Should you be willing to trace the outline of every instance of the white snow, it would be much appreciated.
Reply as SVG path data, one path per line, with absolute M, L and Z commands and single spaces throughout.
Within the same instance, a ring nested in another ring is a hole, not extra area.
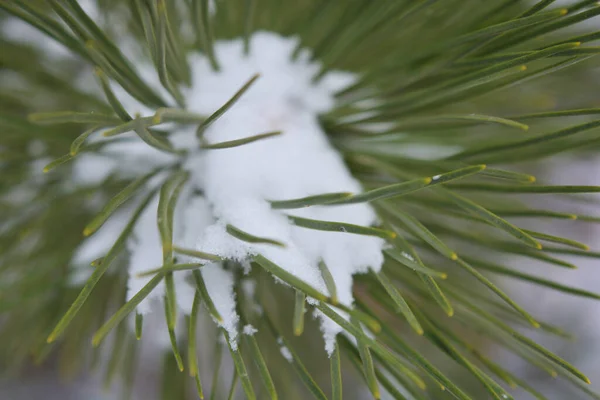
M 239 318 L 235 309 L 236 305 L 233 289 L 234 282 L 233 275 L 230 271 L 225 270 L 221 264 L 214 263 L 203 267 L 201 270 L 209 295 L 213 302 L 222 319 L 222 321 L 217 324 L 227 331 L 230 344 L 233 350 L 237 350 L 237 339 L 238 331 L 237 326 Z
M 281 337 L 277 338 L 277 342 L 280 348 L 280 352 L 285 359 L 289 362 L 293 362 L 293 356 L 291 352 L 284 344 L 283 340 Z
M 246 335 L 252 336 L 253 335 L 258 331 L 255 327 L 250 324 L 248 324 L 243 327 L 243 333 Z
M 207 151 L 203 157 L 202 182 L 206 197 L 212 206 L 217 221 L 203 232 L 197 243 L 198 249 L 241 261 L 259 253 L 324 293 L 328 293 L 318 268 L 318 262 L 323 259 L 334 277 L 340 302 L 352 306 L 352 275 L 372 268 L 378 271 L 383 260 L 381 250 L 384 243 L 382 239 L 343 233 L 325 232 L 296 227 L 289 223 L 283 212 L 272 210 L 266 200 L 282 200 L 338 191 L 361 192 L 361 187 L 348 171 L 340 156 L 329 144 L 317 120 L 317 115 L 330 109 L 334 103 L 332 94 L 353 82 L 353 77 L 347 73 L 330 72 L 316 86 L 310 82 L 320 66 L 308 62 L 309 54 L 304 51 L 294 63 L 289 59 L 297 41 L 260 31 L 252 37 L 250 57 L 243 57 L 242 40 L 217 43 L 215 51 L 222 70 L 214 73 L 206 59 L 200 56 L 192 60 L 194 85 L 188 96 L 188 103 L 193 110 L 202 114 L 210 114 L 219 108 L 255 73 L 262 75 L 237 102 L 205 132 L 205 139 L 210 143 L 233 140 L 265 132 L 282 131 L 282 135 L 232 149 Z M 367 204 L 330 207 L 310 207 L 286 212 L 307 218 L 345 222 L 368 226 L 376 223 L 375 213 Z M 286 244 L 285 248 L 269 245 L 243 242 L 225 233 L 227 223 L 254 235 L 276 239 Z M 331 340 L 341 328 L 326 323 L 324 327 L 328 351 L 333 349 Z
M 157 215 L 158 197 L 156 196 L 145 209 L 140 216 L 132 233 L 133 237 L 128 241 L 127 246 L 130 253 L 130 261 L 128 285 L 127 299 L 129 300 L 145 286 L 152 278 L 152 276 L 137 277 L 137 274 L 148 270 L 156 268 L 162 264 L 162 246 L 157 224 Z M 162 298 L 164 291 L 164 283 L 160 282 L 156 288 L 137 306 L 137 312 L 141 314 L 146 314 L 151 310 L 150 303 L 153 298 Z
M 384 240 L 374 237 L 337 232 L 325 232 L 296 227 L 289 222 L 286 214 L 321 220 L 337 221 L 367 226 L 378 223 L 370 205 L 317 206 L 291 210 L 272 210 L 268 200 L 285 200 L 332 192 L 361 192 L 362 188 L 348 171 L 340 155 L 330 145 L 318 122 L 318 115 L 331 109 L 334 104 L 333 94 L 355 81 L 350 73 L 330 72 L 314 85 L 311 80 L 321 66 L 308 61 L 310 54 L 304 50 L 294 62 L 289 58 L 298 41 L 271 33 L 259 32 L 252 35 L 249 56 L 244 56 L 242 39 L 215 43 L 215 53 L 221 68 L 218 72 L 212 70 L 206 58 L 197 54 L 190 56 L 193 84 L 185 96 L 190 111 L 208 116 L 219 108 L 257 72 L 261 76 L 238 101 L 205 131 L 204 140 L 209 143 L 228 141 L 267 132 L 282 131 L 282 135 L 234 148 L 204 151 L 198 148 L 193 129 L 182 128 L 174 136 L 176 147 L 186 147 L 192 151 L 184 166 L 191 172 L 190 185 L 203 193 L 201 197 L 189 190 L 180 198 L 175 217 L 175 245 L 216 254 L 248 266 L 253 255 L 260 254 L 324 293 L 328 293 L 317 265 L 322 259 L 330 270 L 335 282 L 339 301 L 349 307 L 353 304 L 351 275 L 381 268 Z M 173 161 L 174 157 L 155 150 L 130 134 L 133 141 L 107 146 L 105 161 L 89 156 L 80 157 L 76 168 L 75 181 L 97 183 L 112 173 L 129 177 Z M 162 259 L 161 245 L 156 223 L 156 198 L 142 215 L 127 246 L 130 253 L 129 299 L 142 288 L 151 277 L 138 278 L 137 273 L 160 266 Z M 232 273 L 219 264 L 209 264 L 201 269 L 210 295 L 223 319 L 221 325 L 235 344 L 239 316 L 236 315 Z M 244 242 L 228 234 L 225 229 L 228 223 L 253 235 L 275 239 L 285 243 L 286 247 Z M 188 313 L 195 292 L 184 280 L 189 273 L 176 272 L 178 304 Z M 321 314 L 327 352 L 332 352 L 334 337 L 342 329 Z M 145 117 L 154 112 L 145 109 L 112 85 L 131 114 L 140 109 Z M 138 307 L 138 312 L 147 313 L 149 299 L 162 297 L 163 283 Z M 138 66 L 147 82 L 151 79 L 144 66 Z M 178 262 L 196 262 L 200 260 L 178 256 Z M 157 92 L 164 94 L 155 77 Z
M 77 249 L 72 258 L 72 273 L 69 277 L 68 285 L 77 286 L 84 284 L 92 273 L 94 268 L 90 264 L 95 260 L 106 255 L 115 242 L 118 236 L 126 226 L 132 208 L 127 206 L 126 210 L 118 212 L 114 217 L 109 219 L 93 236 L 87 237 Z
M 245 296 L 247 299 L 252 300 L 254 297 L 256 290 L 256 286 L 257 284 L 255 280 L 251 279 L 244 279 L 241 283 L 241 287 Z
M 285 346 L 281 346 L 280 348 L 280 352 L 285 359 L 289 362 L 293 362 L 293 357 L 289 349 Z

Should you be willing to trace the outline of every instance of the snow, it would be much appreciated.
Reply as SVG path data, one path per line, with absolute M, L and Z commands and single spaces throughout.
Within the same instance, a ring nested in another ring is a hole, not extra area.
M 125 227 L 128 221 L 128 216 L 131 211 L 131 207 L 125 210 L 117 213 L 114 217 L 109 219 L 93 236 L 87 237 L 77 249 L 74 254 L 71 261 L 73 266 L 71 276 L 70 274 L 68 284 L 74 286 L 82 285 L 91 275 L 94 269 L 90 264 L 95 260 L 106 255 L 115 242 L 117 237 Z
M 130 261 L 127 300 L 131 299 L 153 276 L 138 277 L 138 273 L 159 267 L 162 263 L 162 245 L 157 225 L 157 215 L 158 197 L 156 195 L 141 215 L 133 230 L 132 237 L 127 244 L 130 255 Z M 176 243 L 183 247 L 191 243 L 184 238 L 194 236 L 194 229 L 199 225 L 183 223 L 192 216 L 200 223 L 207 223 L 210 219 L 206 203 L 202 198 L 190 196 L 187 200 L 182 202 L 183 207 L 176 207 L 174 219 L 174 236 Z M 183 271 L 178 271 L 173 273 L 176 291 L 177 304 L 182 312 L 190 315 L 196 288 L 186 281 L 187 273 Z M 161 299 L 164 292 L 164 285 L 162 281 L 137 308 L 138 313 L 145 314 L 150 311 L 148 304 L 153 298 Z M 156 186 L 165 177 L 160 175 L 150 181 L 150 186 Z M 199 260 L 184 256 L 178 256 L 180 262 L 198 262 Z M 182 194 L 185 196 L 189 191 Z
M 283 343 L 284 343 L 282 338 L 281 337 L 277 339 L 277 342 L 280 348 L 280 352 L 283 357 L 289 362 L 293 362 L 293 356 L 291 352 Z
M 257 284 L 255 280 L 251 279 L 244 279 L 241 283 L 241 287 L 244 294 L 247 300 L 251 300 L 254 299 Z
M 335 281 L 339 301 L 348 306 L 353 305 L 352 288 L 353 274 L 381 269 L 383 240 L 375 237 L 336 232 L 317 231 L 291 225 L 286 215 L 371 226 L 378 222 L 370 205 L 317 206 L 291 210 L 272 210 L 268 200 L 285 200 L 332 192 L 362 192 L 361 186 L 350 174 L 337 151 L 331 147 L 317 117 L 334 106 L 334 93 L 354 82 L 353 75 L 343 72 L 329 72 L 314 85 L 311 80 L 321 66 L 309 60 L 311 55 L 305 50 L 292 62 L 290 56 L 297 43 L 296 39 L 282 37 L 272 33 L 258 32 L 251 37 L 249 57 L 244 56 L 242 40 L 215 42 L 215 52 L 221 68 L 218 72 L 212 70 L 207 59 L 199 54 L 190 55 L 192 86 L 185 94 L 190 111 L 208 116 L 218 109 L 256 73 L 261 75 L 231 108 L 205 130 L 203 138 L 208 144 L 229 141 L 267 132 L 282 131 L 281 135 L 233 148 L 216 150 L 200 150 L 193 128 L 182 128 L 168 138 L 178 147 L 191 149 L 184 166 L 191 172 L 190 189 L 182 193 L 175 215 L 175 245 L 207 252 L 240 262 L 248 273 L 252 255 L 260 254 L 325 294 L 327 290 L 318 267 L 320 260 L 324 261 Z M 101 155 L 81 155 L 74 169 L 74 182 L 99 183 L 111 174 L 127 177 L 136 176 L 157 166 L 171 164 L 176 158 L 149 147 L 131 133 L 121 136 L 130 140 L 105 147 Z M 130 255 L 128 298 L 136 294 L 152 277 L 137 277 L 139 272 L 158 267 L 162 262 L 162 250 L 156 223 L 156 197 L 142 214 L 127 245 Z M 226 330 L 231 341 L 235 344 L 239 317 L 235 311 L 235 296 L 233 290 L 233 273 L 220 264 L 209 264 L 200 268 L 210 295 L 223 319 L 219 324 Z M 186 282 L 189 272 L 175 272 L 177 302 L 184 313 L 189 313 L 195 290 Z M 285 243 L 285 247 L 244 242 L 225 232 L 228 223 L 255 236 L 266 237 Z M 112 88 L 130 113 L 140 111 L 143 116 L 152 115 L 155 110 L 148 110 L 123 92 L 116 84 Z M 342 329 L 320 313 L 327 352 L 333 351 L 335 335 Z M 151 299 L 161 299 L 165 286 L 161 283 L 138 307 L 138 313 L 148 313 Z M 152 67 L 137 64 L 145 81 L 156 81 L 155 90 L 164 95 L 164 91 L 150 73 Z M 198 259 L 178 255 L 178 262 L 199 262 Z M 156 185 L 164 177 L 152 181 L 150 185 Z M 202 192 L 197 196 L 192 189 Z
M 285 346 L 281 346 L 280 348 L 280 352 L 285 359 L 289 362 L 293 362 L 293 357 L 289 349 Z
M 237 326 L 239 318 L 235 309 L 236 308 L 235 295 L 233 291 L 234 280 L 231 272 L 224 269 L 222 265 L 218 263 L 214 263 L 203 267 L 201 270 L 209 295 L 221 317 L 222 321 L 216 323 L 226 330 L 229 338 L 230 345 L 234 351 L 237 349 L 237 339 L 238 333 Z
M 250 324 L 248 324 L 243 327 L 243 333 L 246 335 L 252 336 L 259 331 Z
M 137 274 L 147 270 L 156 268 L 162 264 L 162 246 L 157 224 L 156 212 L 158 204 L 158 196 L 155 196 L 142 213 L 134 228 L 131 240 L 128 241 L 127 246 L 130 253 L 130 261 L 128 285 L 127 299 L 129 300 L 145 286 L 152 278 L 152 276 L 137 277 Z M 141 314 L 146 314 L 151 310 L 150 303 L 154 298 L 162 298 L 164 293 L 164 283 L 160 282 L 156 288 L 137 306 L 137 312 Z
M 284 212 L 272 210 L 267 200 L 284 200 L 331 192 L 361 192 L 360 184 L 350 175 L 339 154 L 330 146 L 317 120 L 317 115 L 330 109 L 334 105 L 333 93 L 352 83 L 354 78 L 347 73 L 330 72 L 315 86 L 310 82 L 319 68 L 318 64 L 308 62 L 309 54 L 305 51 L 292 63 L 289 57 L 297 41 L 261 31 L 253 36 L 250 44 L 251 56 L 244 58 L 241 40 L 217 42 L 215 51 L 222 70 L 214 73 L 206 59 L 200 56 L 193 60 L 193 88 L 188 95 L 188 103 L 193 110 L 202 114 L 210 114 L 219 108 L 251 77 L 258 72 L 261 76 L 227 112 L 207 129 L 204 136 L 208 143 L 227 141 L 272 131 L 283 131 L 282 135 L 236 148 L 207 151 L 202 160 L 202 186 L 216 218 L 216 222 L 204 230 L 197 243 L 197 249 L 240 261 L 246 260 L 250 255 L 260 254 L 324 293 L 328 293 L 318 268 L 318 262 L 323 259 L 334 277 L 340 302 L 352 306 L 352 274 L 368 271 L 369 267 L 378 271 L 383 260 L 381 250 L 384 243 L 382 239 L 336 232 L 324 232 L 295 227 L 287 219 Z M 345 222 L 367 226 L 377 223 L 374 211 L 365 203 L 345 206 L 313 207 L 287 211 L 293 215 L 307 218 Z M 286 247 L 243 242 L 229 235 L 225 230 L 227 223 L 256 236 L 272 238 L 285 243 Z M 336 325 L 323 323 L 328 351 L 333 349 L 332 337 L 341 329 Z

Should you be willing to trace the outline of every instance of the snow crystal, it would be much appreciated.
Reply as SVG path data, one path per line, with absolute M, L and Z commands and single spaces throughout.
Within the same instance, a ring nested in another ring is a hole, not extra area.
M 291 352 L 284 344 L 283 338 L 282 337 L 278 337 L 276 341 L 280 348 L 280 352 L 285 359 L 289 362 L 291 363 L 293 360 L 293 356 Z
M 248 324 L 243 327 L 243 333 L 250 336 L 254 335 L 254 334 L 259 331 L 253 326 L 249 324 Z
M 293 362 L 293 357 L 289 349 L 285 346 L 281 346 L 280 348 L 280 352 L 285 359 L 289 362 Z

